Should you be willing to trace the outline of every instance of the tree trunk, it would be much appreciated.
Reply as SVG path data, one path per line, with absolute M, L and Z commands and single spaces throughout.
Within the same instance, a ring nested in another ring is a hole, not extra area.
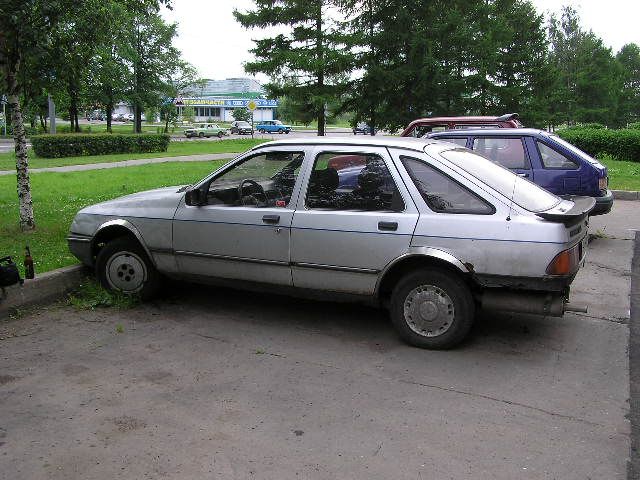
M 73 109 L 70 105 L 68 110 L 69 116 L 70 128 L 69 133 L 70 133 L 74 131 L 74 120 Z
M 112 120 L 113 108 L 113 104 L 108 104 L 105 106 L 106 118 L 107 125 L 106 129 L 108 133 L 112 133 Z
M 23 119 L 17 92 L 17 80 L 15 77 L 15 70 L 9 66 L 6 70 L 6 75 L 8 90 L 8 103 L 12 112 L 12 124 L 15 147 L 17 178 L 17 191 L 19 202 L 19 210 L 20 226 L 23 231 L 35 230 L 35 224 L 31 194 L 30 181 L 28 169 L 28 160 L 26 138 Z
M 324 47 L 323 42 L 322 19 L 322 2 L 318 1 L 316 20 L 316 55 L 318 63 L 317 80 L 318 93 L 324 98 L 324 80 L 323 49 Z M 317 111 L 318 131 L 318 136 L 325 136 L 325 104 L 323 100 Z

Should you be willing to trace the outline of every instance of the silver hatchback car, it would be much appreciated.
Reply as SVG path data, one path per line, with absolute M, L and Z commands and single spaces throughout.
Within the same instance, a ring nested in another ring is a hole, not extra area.
M 157 292 L 162 274 L 172 278 L 237 285 L 244 288 L 273 288 L 280 293 L 306 294 L 324 292 L 334 299 L 363 299 L 388 308 L 397 332 L 410 344 L 425 348 L 449 348 L 463 340 L 471 328 L 477 308 L 560 316 L 568 309 L 569 287 L 585 257 L 589 213 L 595 201 L 587 196 L 563 200 L 506 169 L 453 144 L 427 139 L 395 138 L 314 138 L 268 142 L 249 150 L 192 186 L 166 188 L 130 195 L 82 209 L 74 219 L 68 239 L 71 252 L 84 263 L 95 268 L 98 279 L 107 288 L 148 297 Z

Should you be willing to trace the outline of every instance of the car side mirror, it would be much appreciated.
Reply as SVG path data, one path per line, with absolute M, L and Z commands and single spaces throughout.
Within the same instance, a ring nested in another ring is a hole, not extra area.
M 190 188 L 186 190 L 185 197 L 185 204 L 189 206 L 200 206 L 206 204 L 206 193 L 200 188 Z

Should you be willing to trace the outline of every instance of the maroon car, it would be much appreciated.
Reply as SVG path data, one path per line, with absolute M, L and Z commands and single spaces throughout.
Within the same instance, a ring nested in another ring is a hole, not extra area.
M 416 137 L 421 137 L 428 133 L 454 129 L 489 128 L 519 128 L 524 127 L 519 120 L 519 115 L 515 112 L 497 117 L 493 116 L 473 116 L 443 117 L 423 118 L 412 121 L 400 136 L 405 137 L 411 136 Z

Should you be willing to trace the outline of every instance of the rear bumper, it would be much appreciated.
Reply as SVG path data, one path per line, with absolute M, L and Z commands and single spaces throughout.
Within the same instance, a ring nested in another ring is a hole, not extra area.
M 610 212 L 614 203 L 614 199 L 612 191 L 608 189 L 606 192 L 606 194 L 600 197 L 594 197 L 596 201 L 596 204 L 594 208 L 590 213 L 590 216 L 599 215 L 605 214 Z

